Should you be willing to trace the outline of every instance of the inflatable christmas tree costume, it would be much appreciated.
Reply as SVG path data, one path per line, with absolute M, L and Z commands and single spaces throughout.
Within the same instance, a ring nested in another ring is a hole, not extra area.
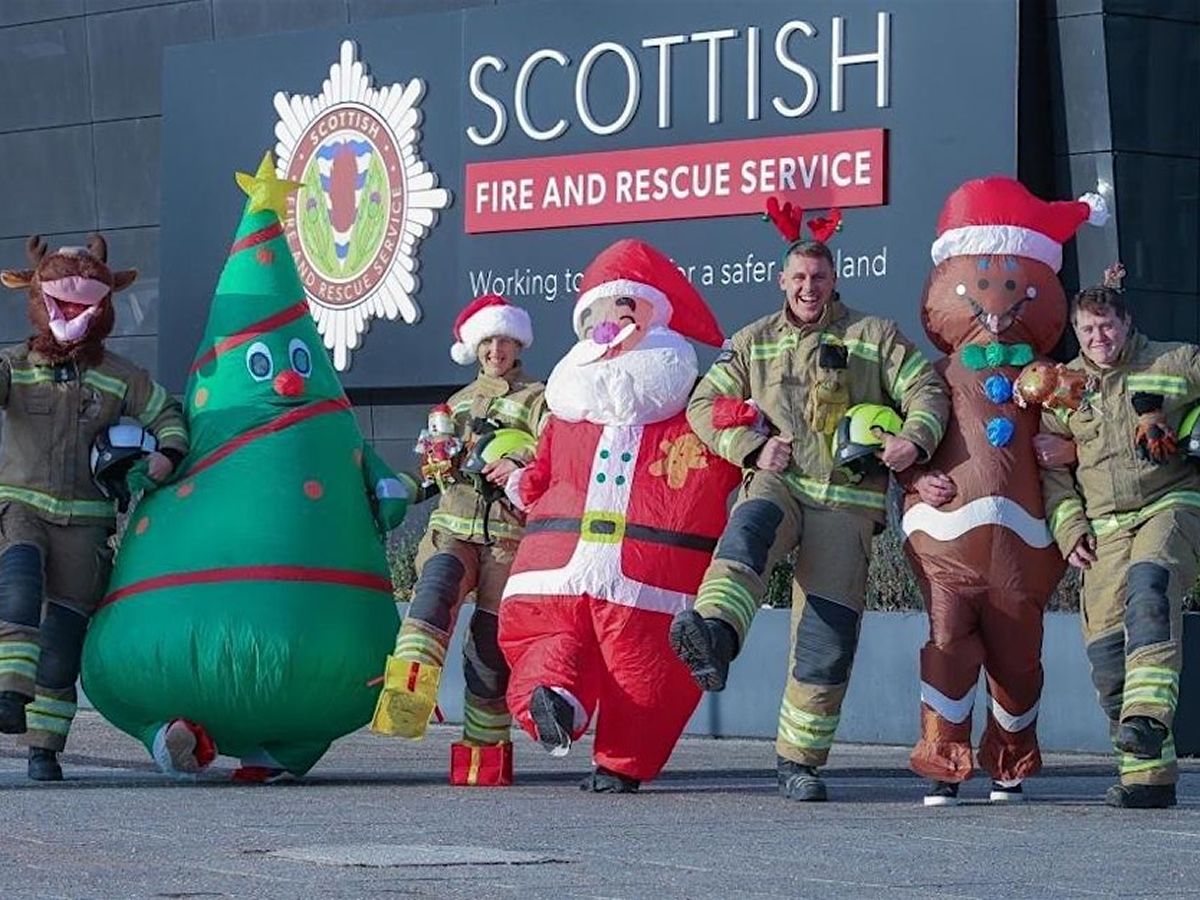
M 89 630 L 83 662 L 84 690 L 99 711 L 116 726 L 143 741 L 165 770 L 195 771 L 220 753 L 242 758 L 245 771 L 306 773 L 335 739 L 369 722 L 378 695 L 378 679 L 399 627 L 382 535 L 404 517 L 408 491 L 365 442 L 315 329 L 281 223 L 290 184 L 276 179 L 268 155 L 255 176 L 239 175 L 238 182 L 250 196 L 213 299 L 207 329 L 191 369 L 186 398 L 192 448 L 171 483 L 143 496 L 123 538 L 108 593 Z

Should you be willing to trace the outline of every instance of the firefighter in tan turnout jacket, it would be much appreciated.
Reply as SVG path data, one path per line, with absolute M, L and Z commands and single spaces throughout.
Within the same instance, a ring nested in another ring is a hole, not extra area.
M 511 722 L 505 699 L 509 674 L 497 641 L 498 607 L 523 527 L 523 517 L 503 501 L 493 504 L 488 514 L 485 539 L 485 503 L 473 486 L 460 480 L 447 484 L 418 550 L 412 602 L 397 639 L 393 659 L 419 664 L 419 675 L 398 685 L 385 684 L 396 735 L 421 738 L 435 707 L 440 676 L 459 605 L 473 591 L 476 607 L 464 645 L 465 690 L 464 741 L 477 747 L 508 742 Z M 479 364 L 479 377 L 448 400 L 456 434 L 467 448 L 485 422 L 538 435 L 546 415 L 543 384 L 527 379 L 517 355 L 533 341 L 529 313 L 493 294 L 472 301 L 457 317 L 451 355 L 460 365 Z M 489 464 L 483 473 L 494 484 L 500 484 L 527 459 L 506 457 Z
M 1196 579 L 1200 541 L 1200 469 L 1175 449 L 1175 431 L 1188 408 L 1200 398 L 1200 348 L 1189 344 L 1152 342 L 1132 328 L 1130 315 L 1120 294 L 1108 286 L 1084 291 L 1076 298 L 1071 317 L 1082 351 L 1068 366 L 1092 376 L 1086 402 L 1078 411 L 1043 414 L 1043 432 L 1074 440 L 1078 462 L 1074 473 L 1064 467 L 1041 470 L 1048 517 L 1056 542 L 1069 563 L 1083 571 L 1081 613 L 1088 658 L 1101 707 L 1109 718 L 1118 759 L 1119 782 L 1107 791 L 1106 802 L 1118 807 L 1162 807 L 1174 805 L 1177 765 L 1171 728 L 1178 697 L 1181 656 L 1182 600 Z
M 850 406 L 867 402 L 898 408 L 905 420 L 900 434 L 883 436 L 882 463 L 895 472 L 929 456 L 940 441 L 948 413 L 947 394 L 931 366 L 891 321 L 861 314 L 843 305 L 835 291 L 836 276 L 829 248 L 820 241 L 793 240 L 779 282 L 786 299 L 785 308 L 740 330 L 697 387 L 688 409 L 688 420 L 701 439 L 719 455 L 746 470 L 743 485 L 692 609 L 679 614 L 672 625 L 671 643 L 704 690 L 722 690 L 730 662 L 743 643 L 775 562 L 797 549 L 792 612 L 792 647 L 788 682 L 781 706 L 777 744 L 780 791 L 796 800 L 825 800 L 825 786 L 815 770 L 825 763 L 837 724 L 858 638 L 872 538 L 884 523 L 887 474 L 882 470 L 859 481 L 833 464 L 831 434 Z
M 63 248 L 53 253 L 36 237 L 29 240 L 30 269 L 0 273 L 4 286 L 28 289 L 29 314 L 37 332 L 26 342 L 0 352 L 0 407 L 4 408 L 3 446 L 0 452 L 0 733 L 24 733 L 29 748 L 29 776 L 37 780 L 60 780 L 63 775 L 56 756 L 64 747 L 76 709 L 76 685 L 87 624 L 106 589 L 113 555 L 108 542 L 115 529 L 114 502 L 105 498 L 91 478 L 90 453 L 95 437 L 123 416 L 136 418 L 158 441 L 159 450 L 148 458 L 148 474 L 155 482 L 166 478 L 188 449 L 187 435 L 179 406 L 143 369 L 104 348 L 103 341 L 115 323 L 111 295 L 135 281 L 136 270 L 111 271 L 106 263 L 107 247 L 97 234 L 82 248 Z

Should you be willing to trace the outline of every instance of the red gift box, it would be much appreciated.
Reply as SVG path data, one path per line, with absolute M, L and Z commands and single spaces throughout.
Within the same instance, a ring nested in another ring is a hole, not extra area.
M 488 745 L 478 745 L 462 742 L 456 742 L 451 745 L 451 760 L 450 783 L 454 785 L 483 786 L 507 786 L 513 784 L 513 753 L 512 742 L 505 742 Z

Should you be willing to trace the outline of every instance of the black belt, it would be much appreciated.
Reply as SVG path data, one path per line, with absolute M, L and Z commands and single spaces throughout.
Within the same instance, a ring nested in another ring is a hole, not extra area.
M 626 523 L 624 527 L 624 536 L 631 539 L 712 553 L 717 544 L 717 539 L 700 535 L 655 528 L 649 526 Z M 540 532 L 556 532 L 581 533 L 583 520 L 579 518 L 555 517 L 548 517 L 528 521 L 525 527 L 525 534 Z M 613 521 L 601 518 L 588 520 L 589 532 L 596 535 L 611 535 L 616 533 L 617 526 Z

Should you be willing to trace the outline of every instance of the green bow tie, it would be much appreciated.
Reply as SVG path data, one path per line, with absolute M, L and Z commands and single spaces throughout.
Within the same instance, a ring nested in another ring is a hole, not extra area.
M 1023 367 L 1034 360 L 1034 353 L 1031 346 L 1023 343 L 1010 345 L 993 342 L 986 345 L 970 344 L 963 347 L 960 352 L 960 359 L 964 366 L 975 371 L 1006 366 Z

